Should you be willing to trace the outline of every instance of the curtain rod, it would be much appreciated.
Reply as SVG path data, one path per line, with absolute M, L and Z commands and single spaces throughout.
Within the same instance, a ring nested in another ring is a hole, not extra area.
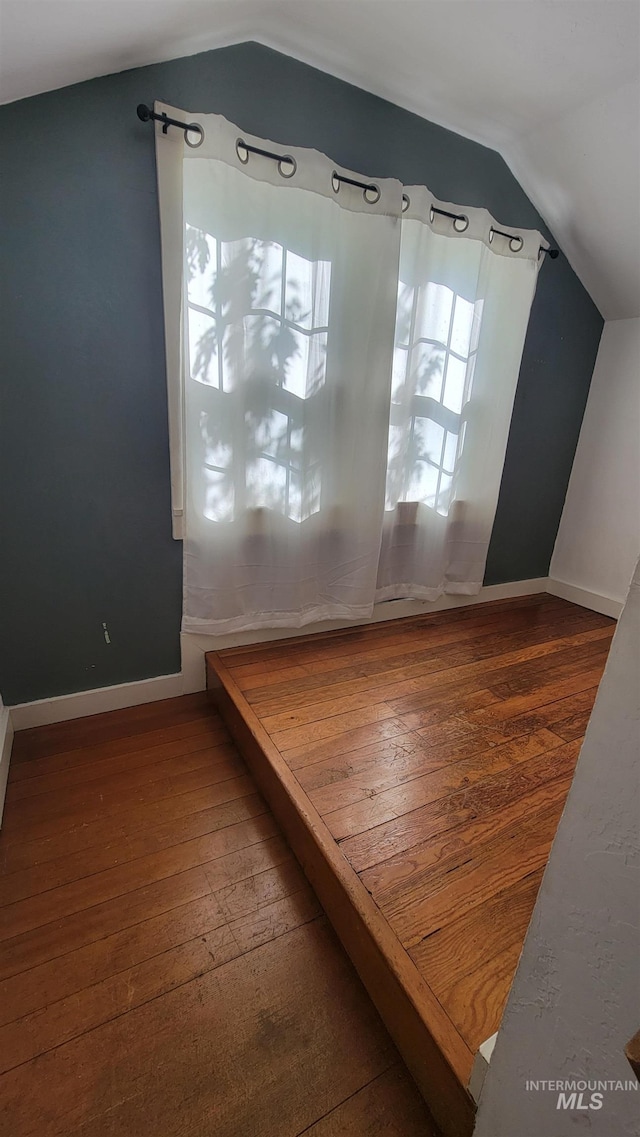
M 296 171 L 296 161 L 291 155 L 280 155 L 248 144 L 240 137 L 235 145 L 239 160 L 246 164 L 249 154 L 253 153 L 277 161 L 282 176 L 289 179 Z M 169 126 L 174 126 L 183 130 L 186 143 L 192 147 L 201 145 L 188 142 L 188 133 L 194 131 L 200 133 L 201 141 L 205 138 L 203 128 L 197 123 L 185 123 L 168 117 L 166 113 L 158 114 L 144 104 L 138 104 L 137 109 L 138 118 L 142 121 L 157 121 L 163 123 L 162 132 L 167 135 Z M 332 181 L 351 185 L 362 189 L 364 193 L 376 193 L 377 197 L 373 200 L 366 198 L 373 205 L 380 197 L 380 188 L 373 183 L 366 183 L 343 176 L 334 171 Z M 515 252 L 522 248 L 523 239 L 517 235 L 507 233 L 492 226 L 489 235 L 490 243 L 495 233 L 509 239 L 510 248 Z M 430 210 L 432 217 L 436 214 L 450 218 L 455 222 L 460 221 L 465 223 L 464 229 L 457 229 L 463 233 L 470 223 L 465 214 L 455 214 L 432 205 Z M 546 252 L 552 260 L 559 256 L 559 250 L 555 248 L 547 248 L 541 245 L 538 256 Z M 284 173 L 282 169 L 283 163 L 292 167 L 290 173 Z M 246 160 L 240 156 L 239 147 L 247 153 Z M 403 193 L 403 199 L 407 204 L 403 209 L 408 208 L 409 202 L 407 195 Z M 516 248 L 512 247 L 514 242 L 519 242 Z

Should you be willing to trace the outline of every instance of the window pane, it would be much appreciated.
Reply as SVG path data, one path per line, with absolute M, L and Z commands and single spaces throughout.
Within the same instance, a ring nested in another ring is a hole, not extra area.
M 327 334 L 321 331 L 310 336 L 286 327 L 283 330 L 283 339 L 291 349 L 284 364 L 284 387 L 303 400 L 315 393 L 323 386 L 325 379 Z
M 322 261 L 312 262 L 299 256 L 287 249 L 286 256 L 286 294 L 285 317 L 307 330 L 328 326 L 331 262 Z
M 406 372 L 408 357 L 408 351 L 405 347 L 396 346 L 393 357 L 392 388 L 392 401 L 399 401 L 402 396 L 402 394 L 406 379 Z
M 440 489 L 438 495 L 437 508 L 437 512 L 443 516 L 447 516 L 449 511 L 450 503 L 452 477 L 443 472 L 440 482 Z
M 440 464 L 445 431 L 441 425 L 428 418 L 416 418 L 414 429 L 414 441 L 417 458 L 427 458 L 437 465 Z
M 214 305 L 213 288 L 216 272 L 216 258 L 217 242 L 215 238 L 199 229 L 186 225 L 185 248 L 186 270 L 188 286 L 188 299 L 190 303 L 211 309 Z
M 462 411 L 464 400 L 467 364 L 453 356 L 449 355 L 447 365 L 445 388 L 442 401 L 443 405 L 458 415 Z
M 192 379 L 204 384 L 219 388 L 218 339 L 218 334 L 216 322 L 213 318 L 197 310 L 190 308 L 188 314 L 189 368 L 189 373 Z
M 287 473 L 285 467 L 267 458 L 261 458 L 247 463 L 247 508 L 256 508 L 265 507 L 282 513 L 286 513 L 286 489 Z
M 408 285 L 400 281 L 398 288 L 397 308 L 396 319 L 396 332 L 395 336 L 396 344 L 403 345 L 408 345 L 410 336 L 411 320 L 415 294 L 415 289 Z
M 414 467 L 404 500 L 421 502 L 430 505 L 434 505 L 438 479 L 439 470 L 425 461 L 418 461 Z
M 234 508 L 234 484 L 230 470 L 224 471 L 204 467 L 202 471 L 205 485 L 205 498 L 204 513 L 205 517 L 212 521 L 223 522 L 233 520 Z
M 458 435 L 447 431 L 446 436 L 445 447 L 443 459 L 443 470 L 453 473 L 456 458 L 458 441 Z
M 443 348 L 430 344 L 419 343 L 412 351 L 412 378 L 415 385 L 415 394 L 422 396 L 428 396 L 440 402 L 443 369 L 446 353 Z
M 432 281 L 420 289 L 417 318 L 415 323 L 414 342 L 420 338 L 432 339 L 446 345 L 448 341 L 449 331 L 454 294 L 451 289 Z
M 469 352 L 474 318 L 474 305 L 457 294 L 455 304 L 450 349 L 466 358 Z

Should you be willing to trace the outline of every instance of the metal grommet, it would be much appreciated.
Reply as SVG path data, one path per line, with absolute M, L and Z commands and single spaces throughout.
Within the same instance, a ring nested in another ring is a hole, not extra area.
M 402 205 L 401 210 L 403 214 L 409 209 L 410 205 L 410 196 L 404 193 L 402 195 Z
M 509 241 L 509 247 L 511 251 L 516 252 L 520 251 L 523 247 L 524 242 L 521 236 L 516 235 L 511 237 Z
M 238 138 L 236 141 L 236 153 L 238 158 L 242 164 L 247 164 L 249 160 L 249 151 L 246 144 L 242 138 Z M 244 153 L 244 158 L 241 152 L 241 149 Z
M 430 208 L 429 219 L 431 224 L 433 224 L 435 217 L 435 213 L 433 205 Z
M 469 219 L 464 215 L 460 215 L 454 219 L 453 223 L 453 227 L 456 232 L 460 233 L 464 233 L 468 229 L 469 225 Z
M 372 184 L 363 188 L 363 199 L 369 204 L 376 204 L 380 201 L 381 195 L 381 190 L 377 185 Z M 372 194 L 376 194 L 373 197 L 367 196 Z
M 200 124 L 196 123 L 189 123 L 184 131 L 184 142 L 191 148 L 197 148 L 203 144 L 205 135 L 204 130 Z M 189 137 L 189 132 L 198 132 L 198 137 L 197 141 L 191 141 Z
M 283 155 L 278 161 L 277 167 L 280 174 L 283 178 L 288 179 L 295 175 L 297 168 L 297 164 L 294 158 L 290 155 Z M 283 168 L 283 163 L 292 167 L 288 174 Z
M 489 244 L 492 244 L 494 235 L 494 229 L 490 227 L 488 241 L 489 239 Z
M 332 174 L 331 183 L 333 192 L 337 194 L 340 189 L 341 180 L 339 176 L 335 170 L 334 170 Z

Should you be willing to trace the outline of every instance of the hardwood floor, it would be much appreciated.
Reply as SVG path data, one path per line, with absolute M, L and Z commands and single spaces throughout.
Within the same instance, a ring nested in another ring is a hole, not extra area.
M 423 1102 L 222 723 L 207 697 L 196 695 L 20 733 L 15 740 L 0 851 L 0 1130 L 15 1137 L 282 1137 L 437 1137 Z
M 211 684 L 222 683 L 221 706 L 307 872 L 367 983 L 367 962 L 340 929 L 340 901 L 334 904 L 317 859 L 323 858 L 340 881 L 387 960 L 388 968 L 428 1020 L 431 1035 L 461 1084 L 466 1086 L 474 1053 L 499 1025 L 535 899 L 572 776 L 615 626 L 613 620 L 551 596 L 543 595 L 462 608 L 432 615 L 216 653 L 208 657 Z M 410 1066 L 409 1046 L 402 1043 L 403 1025 L 386 1021 Z M 447 1104 L 431 1103 L 443 1129 Z M 379 978 L 367 984 L 373 999 Z M 313 841 L 300 834 L 300 819 Z M 284 798 L 274 787 L 276 779 L 284 788 Z

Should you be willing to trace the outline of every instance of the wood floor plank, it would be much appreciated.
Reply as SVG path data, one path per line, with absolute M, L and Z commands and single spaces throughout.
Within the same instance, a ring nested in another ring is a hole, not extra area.
M 556 627 L 565 621 L 578 623 L 582 629 L 599 626 L 607 618 L 550 597 L 537 597 L 535 604 L 525 605 L 500 601 L 403 619 L 396 619 L 346 631 L 331 632 L 280 641 L 271 644 L 224 651 L 225 660 L 236 682 L 244 691 L 246 675 L 251 679 L 246 692 L 253 700 L 257 687 L 255 680 L 262 676 L 266 691 L 271 685 L 271 676 L 276 684 L 281 681 L 276 673 L 285 668 L 300 667 L 305 674 L 291 677 L 292 685 L 296 687 L 298 678 L 304 683 L 307 676 L 343 668 L 373 664 L 410 646 L 422 649 L 426 643 L 451 642 L 469 637 L 477 630 L 490 632 L 499 619 L 504 629 L 534 629 L 555 616 Z
M 398 756 L 392 765 L 385 768 L 383 763 L 372 762 L 362 770 L 357 769 L 348 776 L 317 787 L 305 787 L 316 807 L 323 816 L 328 816 L 364 799 L 370 800 L 396 787 L 419 780 L 418 805 L 433 799 L 431 792 L 441 797 L 458 789 L 461 784 L 470 785 L 498 769 L 503 769 L 514 761 L 525 761 L 557 744 L 556 736 L 544 730 L 492 748 L 480 735 L 469 735 L 432 749 L 416 749 L 403 757 Z
M 467 979 L 507 948 L 515 946 L 521 948 L 542 879 L 543 870 L 539 869 L 501 891 L 486 904 L 476 908 L 434 932 L 410 950 L 410 954 L 445 1003 L 455 991 L 465 984 Z M 464 944 L 464 953 L 459 950 L 460 944 Z M 483 1036 L 482 1041 L 490 1036 L 491 1032 Z
M 225 922 L 225 916 L 212 892 L 199 897 L 57 957 L 30 968 L 27 981 L 22 972 L 0 982 L 0 1022 L 4 1025 L 63 1000 L 135 965 L 209 932 Z
M 225 649 L 224 656 L 235 678 L 242 678 L 243 670 L 247 665 L 268 668 L 285 653 L 289 655 L 315 656 L 319 651 L 323 657 L 340 653 L 344 655 L 360 650 L 361 643 L 388 642 L 396 637 L 401 641 L 414 628 L 433 629 L 443 624 L 470 623 L 480 617 L 499 618 L 506 613 L 507 617 L 520 610 L 531 610 L 531 622 L 537 621 L 542 613 L 554 609 L 561 619 L 563 614 L 576 612 L 577 606 L 546 593 L 457 607 L 438 612 L 368 624 L 346 629 L 317 633 L 311 637 L 307 634 L 262 644 Z
M 251 794 L 180 817 L 175 817 L 168 822 L 128 834 L 123 830 L 122 836 L 110 844 L 97 844 L 30 867 L 0 876 L 0 904 L 9 904 L 93 875 L 133 860 L 262 815 L 266 812 L 266 805 L 258 794 Z
M 343 733 L 327 739 L 322 738 L 299 746 L 284 750 L 287 762 L 291 769 L 296 771 L 307 765 L 353 751 L 412 731 L 413 727 L 407 720 L 407 716 L 383 720 L 370 726 L 346 729 Z M 487 707 L 499 701 L 497 696 L 485 691 L 477 691 L 467 696 L 440 703 L 433 711 L 430 721 L 433 724 L 453 717 L 457 711 L 470 710 Z M 418 726 L 423 726 L 425 721 L 421 720 Z
M 164 952 L 148 951 L 146 958 L 123 970 L 116 971 L 88 986 L 82 999 L 73 994 L 48 1005 L 0 1028 L 0 1073 L 13 1068 L 162 995 L 251 950 L 317 918 L 320 913 L 318 902 L 309 887 L 276 901 L 236 921 L 227 922 L 219 911 L 203 922 L 195 937 L 183 942 L 178 937 Z M 176 928 L 177 937 L 183 934 Z M 137 939 L 136 948 L 143 942 Z
M 494 699 L 493 707 L 500 703 L 505 717 L 499 720 L 496 715 L 491 722 L 479 722 L 467 708 L 461 708 L 456 718 L 469 729 L 480 728 L 497 744 L 503 739 L 514 738 L 546 727 L 556 733 L 555 725 L 576 715 L 581 715 L 584 727 L 582 734 L 575 734 L 574 738 L 583 736 L 597 693 L 597 686 L 592 686 L 573 694 L 553 699 L 528 711 L 518 711 L 510 714 L 509 700 Z M 429 737 L 431 727 L 426 727 L 415 731 L 420 736 Z M 548 687 L 544 689 L 549 697 L 552 693 Z
M 198 812 L 212 810 L 219 806 L 225 806 L 229 816 L 238 821 L 257 812 L 245 806 L 245 798 L 256 797 L 253 782 L 234 779 L 232 785 L 226 784 L 222 787 L 218 781 L 182 794 L 147 801 L 142 809 L 134 801 L 117 813 L 102 815 L 88 822 L 77 821 L 68 829 L 57 829 L 54 833 L 23 840 L 0 840 L 0 863 L 3 873 L 7 874 L 41 865 L 52 860 L 60 860 L 79 852 L 116 845 L 124 846 L 128 840 L 167 827 L 183 825 L 188 828 L 191 818 Z M 194 819 L 196 830 L 199 823 Z
M 589 708 L 575 713 L 562 719 L 554 719 L 551 723 L 554 734 L 566 741 L 570 741 L 584 738 L 591 713 L 591 708 Z
M 370 704 L 360 709 L 337 715 L 297 728 L 282 730 L 274 733 L 272 737 L 276 746 L 284 751 L 297 748 L 319 740 L 333 738 L 362 726 L 369 726 L 394 717 L 394 713 L 385 702 Z
M 133 926 L 147 919 L 210 893 L 211 887 L 202 867 L 145 885 L 141 888 L 51 922 L 15 936 L 0 943 L 0 979 L 24 972 L 116 932 Z
M 491 791 L 487 783 L 481 783 L 474 800 L 478 802 L 477 812 L 462 823 L 449 826 L 452 815 L 451 799 L 444 799 L 437 805 L 438 823 L 446 827 L 426 837 L 407 852 L 399 853 L 363 872 L 361 878 L 383 913 L 391 920 L 389 913 L 404 904 L 430 897 L 435 887 L 434 874 L 444 871 L 453 872 L 463 857 L 467 865 L 487 851 L 493 841 L 501 848 L 500 838 L 511 840 L 516 825 L 529 817 L 532 809 L 553 806 L 564 800 L 570 786 L 571 772 L 552 778 L 548 776 L 550 763 L 546 754 L 541 763 L 514 774 L 511 787 L 518 786 L 529 794 L 528 798 L 510 797 L 505 783 L 496 788 L 497 801 L 506 800 L 503 806 L 481 797 L 481 790 L 486 794 Z M 505 872 L 512 862 L 506 857 Z
M 476 1053 L 480 1046 L 498 1030 L 521 952 L 521 944 L 513 943 L 466 977 L 465 981 L 451 994 L 447 1002 L 452 1014 L 459 1018 L 462 1012 L 465 1018 L 461 1033 Z
M 156 731 L 162 725 L 169 727 L 186 723 L 208 708 L 209 703 L 206 691 L 191 695 L 148 703 L 86 717 L 20 731 L 16 735 L 12 760 L 23 761 L 90 746 L 99 739 L 103 742 L 143 734 L 149 729 L 151 723 Z
M 514 652 L 532 651 L 537 646 L 537 658 L 590 643 L 597 643 L 609 637 L 609 626 L 601 618 L 597 621 L 581 619 L 568 621 L 560 630 L 554 620 L 535 628 L 497 634 L 492 626 L 484 626 L 480 635 L 468 638 L 460 627 L 449 631 L 446 644 L 425 643 L 424 636 L 415 641 L 416 649 L 406 653 L 407 642 L 400 644 L 403 653 L 384 658 L 383 648 L 369 649 L 364 660 L 359 658 L 358 666 L 322 675 L 324 660 L 318 660 L 305 678 L 268 688 L 264 695 L 254 690 L 248 701 L 254 706 L 270 731 L 283 728 L 268 721 L 269 716 L 302 709 L 323 701 L 337 701 L 366 690 L 373 694 L 377 689 L 411 678 L 422 677 L 474 663 L 508 661 Z M 381 692 L 380 700 L 392 697 Z M 455 631 L 458 640 L 450 642 Z
M 544 682 L 537 688 L 526 694 L 498 700 L 485 708 L 469 714 L 469 718 L 480 725 L 495 728 L 507 721 L 532 712 L 537 712 L 548 704 L 582 693 L 591 693 L 596 690 L 602 675 L 605 659 L 597 666 L 583 671 L 572 677 L 549 683 Z
M 555 681 L 570 680 L 576 675 L 579 680 L 589 667 L 603 665 L 608 649 L 608 639 L 602 646 L 586 645 L 587 650 L 546 642 L 499 658 L 499 662 L 471 664 L 426 677 L 423 681 L 414 680 L 415 691 L 403 696 L 389 699 L 388 704 L 395 714 L 402 715 L 425 707 L 437 701 L 442 690 L 458 694 L 486 687 L 504 701 L 512 695 L 507 689 L 509 684 L 516 685 L 521 679 L 527 691 L 536 691 L 543 678 Z M 589 664 L 586 668 L 583 662 L 585 656 Z
M 3 836 L 6 843 L 31 841 L 99 821 L 110 815 L 116 818 L 126 809 L 136 808 L 185 794 L 195 789 L 215 786 L 215 798 L 218 803 L 249 793 L 252 787 L 245 774 L 239 773 L 236 764 L 224 759 L 217 763 L 206 763 L 190 773 L 167 777 L 138 788 L 132 793 L 125 792 L 105 798 L 97 792 L 91 804 L 54 808 L 50 814 L 39 797 L 17 803 L 3 824 Z
M 569 787 L 565 786 L 556 801 L 519 819 L 516 826 L 485 842 L 479 842 L 469 859 L 468 850 L 457 851 L 428 873 L 428 890 L 422 894 L 413 887 L 395 889 L 378 901 L 391 925 L 408 950 L 434 931 L 490 899 L 505 888 L 541 868 L 545 865 Z M 556 784 L 548 783 L 536 792 L 541 800 Z
M 132 753 L 103 758 L 94 757 L 91 762 L 11 781 L 6 800 L 15 801 L 44 793 L 60 793 L 66 789 L 80 787 L 108 780 L 110 785 L 113 777 L 126 775 L 145 779 L 144 771 L 151 771 L 162 763 L 175 762 L 186 758 L 193 753 L 223 748 L 229 737 L 214 728 L 209 727 L 188 736 L 145 749 L 140 749 Z
M 38 1081 L 47 1088 L 46 1095 L 33 1093 L 33 1063 L 17 1067 L 2 1078 L 3 1123 L 14 1137 L 46 1133 L 50 1137 L 77 1134 L 93 1137 L 181 1137 L 186 1132 L 207 1133 L 214 1117 L 216 1137 L 229 1137 L 258 1132 L 264 1137 L 299 1133 L 394 1064 L 394 1053 L 351 970 L 322 921 L 316 920 L 198 977 L 41 1056 L 37 1061 Z
M 263 870 L 214 892 L 210 892 L 96 940 L 30 968 L 27 981 L 23 972 L 0 982 L 0 1024 L 7 1023 L 49 1005 L 53 991 L 57 1001 L 192 939 L 207 934 L 223 924 L 239 920 L 307 888 L 307 883 L 293 856 L 289 856 L 273 868 Z
M 496 687 L 501 683 L 515 683 L 518 679 L 538 681 L 540 670 L 538 660 L 544 659 L 544 668 L 554 672 L 563 664 L 574 668 L 585 658 L 596 658 L 608 649 L 609 629 L 605 627 L 560 638 L 547 631 L 540 637 L 517 637 L 517 647 L 511 648 L 507 636 L 504 649 L 487 654 L 466 648 L 448 652 L 421 653 L 424 657 L 411 665 L 380 672 L 374 677 L 367 675 L 336 684 L 322 684 L 316 676 L 314 689 L 297 695 L 280 696 L 277 700 L 255 704 L 265 728 L 272 734 L 365 706 L 372 702 L 391 702 L 420 692 L 478 675 L 488 678 L 485 686 Z
M 350 679 L 357 675 L 374 674 L 418 661 L 424 652 L 428 659 L 431 652 L 472 639 L 475 643 L 483 637 L 495 637 L 495 617 L 479 611 L 472 620 L 454 622 L 450 620 L 440 625 L 410 622 L 406 630 L 392 634 L 388 632 L 374 641 L 371 636 L 353 642 L 346 640 L 335 653 L 315 650 L 313 662 L 300 670 L 302 675 L 285 675 L 277 665 L 284 662 L 281 657 L 260 665 L 260 671 L 246 680 L 237 677 L 244 669 L 231 668 L 233 676 L 251 704 L 314 689 L 320 676 L 329 684 Z M 509 613 L 508 628 L 514 631 L 531 631 L 531 614 Z M 573 614 L 568 621 L 572 626 L 576 623 Z M 258 685 L 259 677 L 265 685 L 263 691 Z M 582 620 L 580 626 L 583 630 L 587 625 Z M 552 612 L 547 619 L 553 621 Z M 541 626 L 536 620 L 536 628 Z
M 413 812 L 422 806 L 452 793 L 461 786 L 471 785 L 473 780 L 480 781 L 493 770 L 508 770 L 513 764 L 539 754 L 544 747 L 540 745 L 538 735 L 532 735 L 533 741 L 524 747 L 520 738 L 485 752 L 482 763 L 472 758 L 463 763 L 455 763 L 449 767 L 420 776 L 369 797 L 365 794 L 358 800 L 325 815 L 325 820 L 336 840 L 342 840 L 368 830 L 375 826 Z
M 273 818 L 267 814 L 147 855 L 4 907 L 0 940 L 9 939 L 59 918 L 136 890 L 143 884 L 178 874 L 199 866 L 204 866 L 207 877 L 217 870 L 208 868 L 210 863 L 227 856 L 248 857 L 247 850 L 255 846 L 258 856 L 263 856 L 273 841 L 276 849 L 280 850 L 281 841 Z
M 358 1137 L 362 1134 L 367 1134 L 371 1137 L 435 1137 L 433 1123 L 423 1104 L 416 1099 L 413 1087 L 405 1070 L 399 1066 L 393 1066 L 338 1106 L 323 1118 L 304 1131 L 304 1137 Z
M 218 716 L 212 716 L 210 708 L 183 723 L 146 732 L 142 735 L 136 734 L 105 742 L 94 741 L 91 745 L 66 751 L 58 752 L 11 765 L 10 776 L 12 783 L 69 771 L 75 771 L 75 775 L 70 775 L 72 785 L 74 777 L 79 781 L 91 778 L 94 771 L 127 769 L 138 763 L 143 764 L 154 760 L 156 748 L 168 747 L 167 754 L 158 749 L 158 757 L 184 752 L 182 747 L 188 740 L 199 736 L 213 745 L 228 738 L 228 732 Z
M 523 763 L 512 764 L 487 776 L 469 787 L 465 784 L 457 791 L 341 841 L 341 850 L 368 887 L 382 887 L 385 874 L 412 875 L 426 855 L 433 864 L 449 841 L 472 843 L 478 834 L 485 834 L 487 825 L 501 827 L 528 809 L 528 792 L 545 782 L 560 778 L 570 780 L 577 757 L 577 747 L 560 746 Z M 364 875 L 377 866 L 381 866 L 377 874 Z
M 7 795 L 7 801 L 18 803 L 13 815 L 19 821 L 25 816 L 37 815 L 42 809 L 41 797 L 44 791 L 47 797 L 47 813 L 52 814 L 83 812 L 107 791 L 110 801 L 119 806 L 128 803 L 135 792 L 141 787 L 214 765 L 223 766 L 233 777 L 243 772 L 241 759 L 232 743 L 226 741 L 213 746 L 207 744 L 194 748 L 188 747 L 177 754 L 141 765 L 132 765 L 129 769 L 111 773 L 70 785 L 31 787 L 32 780 L 28 783 L 16 783 L 15 792 Z

